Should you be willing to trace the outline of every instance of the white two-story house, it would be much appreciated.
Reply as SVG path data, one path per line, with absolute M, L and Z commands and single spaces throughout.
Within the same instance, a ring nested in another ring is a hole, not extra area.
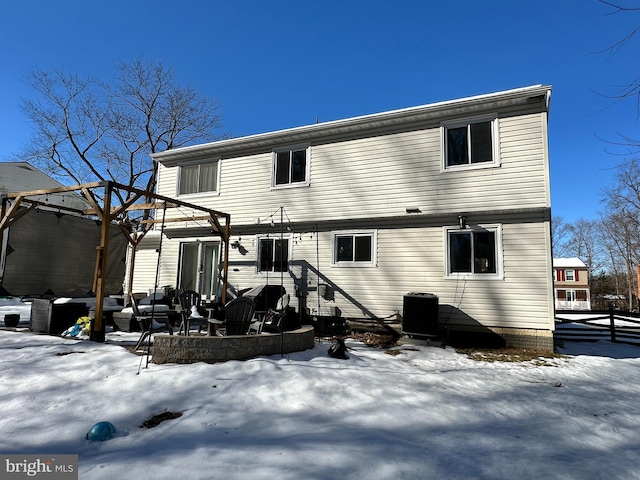
M 231 214 L 231 236 L 228 282 L 231 289 L 239 290 L 263 284 L 282 284 L 292 295 L 294 307 L 317 316 L 341 311 L 343 317 L 358 319 L 402 318 L 404 297 L 411 291 L 435 294 L 439 301 L 438 328 L 443 335 L 491 334 L 503 338 L 507 345 L 553 349 L 554 303 L 550 233 L 550 199 L 547 119 L 551 87 L 538 85 L 529 87 L 236 138 L 153 154 L 159 165 L 158 193 Z M 159 270 L 160 284 L 182 289 L 195 288 L 211 298 L 219 293 L 217 277 L 222 248 L 216 236 L 211 236 L 206 224 L 196 222 L 166 223 Z M 158 237 L 151 236 L 136 258 L 134 289 L 143 290 L 153 285 Z M 191 212 L 173 212 L 182 218 Z

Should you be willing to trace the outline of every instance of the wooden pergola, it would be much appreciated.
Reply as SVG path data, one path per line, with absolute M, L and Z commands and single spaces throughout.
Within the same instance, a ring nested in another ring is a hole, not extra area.
M 128 293 L 131 293 L 135 255 L 138 244 L 155 225 L 169 223 L 208 222 L 211 234 L 221 237 L 223 244 L 223 264 L 221 273 L 222 285 L 221 299 L 224 304 L 227 288 L 230 224 L 230 215 L 221 212 L 110 181 L 105 181 L 48 189 L 1 194 L 0 223 L 0 245 L 3 245 L 4 232 L 24 215 L 37 207 L 51 208 L 51 204 L 41 200 L 41 196 L 72 192 L 80 194 L 85 198 L 91 207 L 84 210 L 55 205 L 55 209 L 100 220 L 100 243 L 96 248 L 96 259 L 92 291 L 96 294 L 95 318 L 91 330 L 91 340 L 101 342 L 105 341 L 105 329 L 103 314 L 109 233 L 111 227 L 117 226 L 126 237 L 132 248 L 131 268 L 128 280 Z M 138 222 L 139 228 L 134 228 L 129 213 L 134 211 L 149 212 Z M 170 209 L 189 209 L 198 213 L 190 216 L 172 214 Z

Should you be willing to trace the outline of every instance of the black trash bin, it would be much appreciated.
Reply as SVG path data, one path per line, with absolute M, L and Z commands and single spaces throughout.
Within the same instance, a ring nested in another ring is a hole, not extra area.
M 439 301 L 438 296 L 430 293 L 412 292 L 405 295 L 403 301 L 403 317 L 402 330 L 403 334 L 413 336 L 436 336 L 438 328 Z

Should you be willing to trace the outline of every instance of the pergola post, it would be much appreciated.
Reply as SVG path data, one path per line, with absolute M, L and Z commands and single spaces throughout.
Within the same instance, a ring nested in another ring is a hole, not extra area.
M 6 258 L 5 260 L 6 253 L 4 243 L 4 232 L 5 228 L 0 227 L 0 287 L 2 287 L 3 280 L 4 276 L 5 264 Z M 7 206 L 8 201 L 6 195 L 0 195 L 0 221 L 5 218 Z
M 223 264 L 222 281 L 221 303 L 226 305 L 226 299 L 228 284 L 228 269 L 229 257 L 230 235 L 230 220 L 229 216 L 227 216 L 222 237 L 224 249 Z
M 113 186 L 111 182 L 107 182 L 105 186 L 104 201 L 102 211 L 97 212 L 101 219 L 101 230 L 100 243 L 96 250 L 96 264 L 94 280 L 94 292 L 96 296 L 95 317 L 91 323 L 91 327 L 90 340 L 98 342 L 105 342 L 105 327 L 103 319 L 103 313 L 106 277 L 107 271 L 107 257 L 109 238 L 109 231 L 111 220 L 111 199 Z

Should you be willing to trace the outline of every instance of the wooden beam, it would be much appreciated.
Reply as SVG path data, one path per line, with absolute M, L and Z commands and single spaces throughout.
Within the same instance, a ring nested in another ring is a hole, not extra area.
M 165 218 L 164 223 L 188 222 L 189 221 L 209 221 L 211 217 L 209 214 L 205 216 L 178 217 L 174 218 Z M 154 224 L 163 223 L 163 219 L 148 219 L 146 220 L 141 220 L 140 223 L 143 224 Z
M 15 220 L 25 214 L 26 212 L 19 214 L 19 208 L 22 202 L 23 197 L 16 197 L 10 208 L 5 212 L 3 216 L 0 220 L 0 231 L 5 229 L 9 227 Z M 6 201 L 2 203 L 6 203 Z
M 125 186 L 120 184 L 116 184 L 117 188 L 127 191 L 139 193 L 153 199 L 175 204 L 176 206 L 188 208 L 204 212 L 208 212 L 214 216 L 226 218 L 229 214 L 186 202 L 172 198 L 138 189 L 134 187 Z
M 111 208 L 111 214 L 113 218 L 123 211 L 135 211 L 146 210 L 159 209 L 164 208 L 164 204 L 161 202 L 152 203 L 136 204 L 131 203 L 127 202 L 126 206 L 120 206 Z M 86 215 L 96 215 L 97 213 L 95 207 L 90 209 L 82 210 L 82 213 Z M 173 203 L 167 203 L 167 208 L 176 208 L 180 206 Z
M 4 237 L 4 229 L 0 228 L 0 286 L 2 286 L 4 279 L 7 252 L 5 248 Z M 4 220 L 7 209 L 8 200 L 5 195 L 0 194 L 0 221 Z
M 87 188 L 81 188 L 82 193 L 89 203 L 92 205 L 94 212 L 93 214 L 98 216 L 104 221 L 102 209 L 99 206 L 92 192 Z
M 149 203 L 139 204 L 133 205 L 126 210 L 141 210 L 156 209 L 160 209 L 165 208 L 165 203 L 167 208 L 176 208 L 180 205 L 170 202 L 156 202 L 154 203 Z
M 215 231 L 219 232 L 223 236 L 225 231 L 224 231 L 218 220 L 215 216 L 211 215 L 209 219 L 208 220 L 210 224 L 211 224 Z
M 126 202 L 119 206 L 111 209 L 109 216 L 109 221 L 113 220 L 123 211 L 125 211 L 141 197 L 137 194 L 127 200 Z
M 221 302 L 224 306 L 226 303 L 226 299 L 228 284 L 228 270 L 229 258 L 230 236 L 230 228 L 229 221 L 227 221 L 223 237 L 224 247 L 223 267 L 222 272 L 223 277 L 221 297 Z
M 83 210 L 75 208 L 67 207 L 63 205 L 57 205 L 46 202 L 25 198 L 22 199 L 22 204 L 29 204 L 30 207 L 33 208 L 40 206 L 45 208 L 48 211 L 61 211 L 68 212 L 76 214 L 83 214 Z
M 95 182 L 86 184 L 70 186 L 66 186 L 48 189 L 43 189 L 30 191 L 18 192 L 12 192 L 5 194 L 9 198 L 13 198 L 33 196 L 67 192 L 71 192 L 83 189 L 83 187 L 88 189 L 103 186 L 103 182 Z

